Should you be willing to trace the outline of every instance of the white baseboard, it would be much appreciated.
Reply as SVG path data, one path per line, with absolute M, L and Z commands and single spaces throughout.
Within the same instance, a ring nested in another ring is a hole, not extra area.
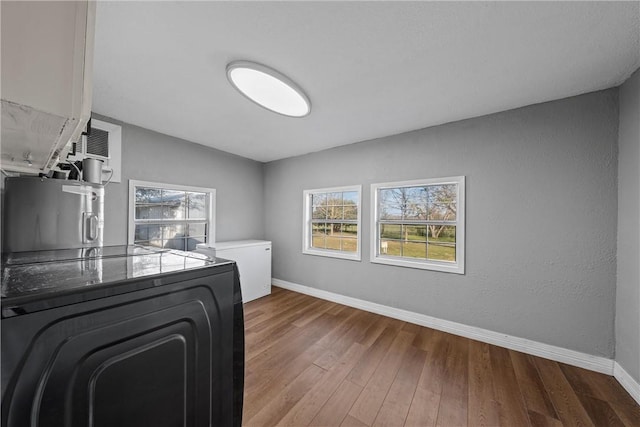
M 616 361 L 614 367 L 614 373 L 613 375 L 616 379 L 622 386 L 633 398 L 640 406 L 640 383 L 636 381 L 633 377 L 627 373 L 625 369 L 620 366 Z
M 322 290 L 278 279 L 272 278 L 272 284 L 279 287 L 378 314 L 468 338 L 571 365 L 614 376 L 614 360 L 525 339 L 429 316 L 383 305 Z M 631 383 L 630 387 L 634 390 L 633 379 L 620 368 L 628 377 L 627 381 Z M 634 394 L 623 384 L 626 389 L 638 400 Z M 635 385 L 637 393 L 637 383 Z

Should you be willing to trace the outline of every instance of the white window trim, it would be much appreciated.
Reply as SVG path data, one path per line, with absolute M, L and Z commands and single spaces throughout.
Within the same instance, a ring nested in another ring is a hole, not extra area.
M 362 215 L 362 185 L 334 187 L 308 190 L 303 190 L 303 230 L 302 253 L 306 254 L 357 261 L 361 261 L 362 227 L 361 215 Z M 311 206 L 310 202 L 312 194 L 317 193 L 342 192 L 358 191 L 358 201 L 357 224 L 358 229 L 357 242 L 357 251 L 353 253 L 344 252 L 333 250 L 325 250 L 311 247 L 310 235 L 311 213 Z
M 165 183 L 153 182 L 138 180 L 129 180 L 129 197 L 128 220 L 128 244 L 133 245 L 135 240 L 135 187 L 147 187 L 158 188 L 181 191 L 207 193 L 209 201 L 207 214 L 208 232 L 205 238 L 205 243 L 215 243 L 216 230 L 215 223 L 216 201 L 216 190 L 212 188 L 178 185 Z
M 438 178 L 371 184 L 371 219 L 370 230 L 371 234 L 370 261 L 373 263 L 453 273 L 465 275 L 465 176 Z M 409 186 L 435 185 L 436 184 L 457 184 L 458 192 L 457 196 L 456 235 L 456 262 L 428 260 L 413 260 L 406 258 L 392 257 L 379 254 L 378 215 L 378 190 L 382 189 Z

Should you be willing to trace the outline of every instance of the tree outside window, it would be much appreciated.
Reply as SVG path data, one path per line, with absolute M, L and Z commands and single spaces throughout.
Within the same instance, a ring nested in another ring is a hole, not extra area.
M 350 259 L 360 259 L 360 186 L 315 190 L 308 190 L 304 192 L 305 215 L 305 231 L 303 253 Z
M 464 194 L 464 177 L 456 177 L 440 180 L 426 180 L 372 185 L 372 194 L 376 204 L 375 214 L 372 222 L 375 224 L 374 234 L 376 246 L 372 248 L 372 261 L 392 264 L 425 268 L 432 264 L 445 270 L 461 270 L 463 250 L 463 215 L 458 214 L 464 202 L 461 198 Z M 403 263 L 402 260 L 411 260 L 409 264 Z

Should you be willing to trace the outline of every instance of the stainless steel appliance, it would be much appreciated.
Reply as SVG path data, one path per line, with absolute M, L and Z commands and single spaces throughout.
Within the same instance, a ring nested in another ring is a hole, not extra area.
M 242 299 L 236 263 L 193 253 L 139 246 L 105 246 L 101 248 L 9 253 L 3 255 L 1 283 L 1 426 L 8 427 L 92 426 L 97 427 L 187 427 L 240 426 L 242 419 L 244 372 L 244 336 Z
M 75 181 L 56 179 L 45 179 L 37 177 L 10 177 L 5 180 L 3 251 L 11 252 L 88 247 L 99 247 L 103 245 L 104 209 L 104 186 Z

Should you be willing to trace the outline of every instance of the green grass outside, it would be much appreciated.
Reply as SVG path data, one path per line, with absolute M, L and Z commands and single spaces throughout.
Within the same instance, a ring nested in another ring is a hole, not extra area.
M 386 254 L 381 247 L 380 254 L 384 256 L 394 256 L 406 258 L 426 259 L 444 261 L 456 261 L 455 236 L 455 227 L 449 226 L 436 238 L 429 235 L 427 244 L 426 234 L 430 234 L 426 226 L 408 226 L 404 229 L 399 225 L 384 225 L 381 235 L 381 242 L 386 242 L 387 246 Z
M 381 255 L 403 257 L 421 259 L 426 259 L 444 261 L 455 261 L 455 246 L 444 246 L 438 243 L 433 243 L 429 242 L 428 247 L 425 243 L 409 242 L 393 240 L 387 240 L 387 252 L 383 253 L 381 249 Z
M 423 226 L 408 226 L 408 233 L 403 232 L 400 225 L 391 225 L 387 224 L 382 228 L 381 237 L 382 239 L 403 240 L 425 242 L 425 236 L 427 233 L 427 228 Z M 437 238 L 429 236 L 428 240 L 431 242 L 455 243 L 455 227 L 451 226 L 447 226 Z
M 314 233 L 312 237 L 312 247 L 323 249 L 340 250 L 348 252 L 357 252 L 357 238 L 349 233 L 336 233 L 336 235 L 326 235 L 322 233 Z
M 409 235 L 409 241 L 389 240 L 382 240 L 387 242 L 387 252 L 380 255 L 420 259 L 426 259 L 444 261 L 456 261 L 456 252 L 455 245 L 451 245 L 451 239 L 447 237 L 439 239 L 430 239 L 428 246 L 424 242 L 424 236 L 415 236 Z M 322 233 L 314 233 L 312 240 L 312 247 L 323 249 L 338 250 L 349 252 L 357 252 L 357 238 L 346 233 L 338 233 L 335 235 L 326 235 Z

